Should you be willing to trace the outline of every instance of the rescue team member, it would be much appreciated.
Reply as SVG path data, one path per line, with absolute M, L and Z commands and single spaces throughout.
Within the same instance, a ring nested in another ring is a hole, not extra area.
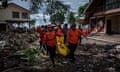
M 39 37 L 40 47 L 41 49 L 42 39 L 41 41 L 42 30 L 40 26 L 39 25 L 36 29 L 36 32 L 39 33 L 40 39 Z
M 43 46 L 44 47 L 43 43 L 44 41 L 44 37 L 45 33 L 46 33 L 44 28 L 42 28 L 42 31 L 40 37 L 41 39 L 40 44 L 41 48 Z
M 39 25 L 36 29 L 36 32 L 40 34 L 42 30 L 41 29 Z
M 66 23 L 63 27 L 63 31 L 64 37 L 64 43 L 66 43 L 67 34 L 68 30 L 68 25 Z
M 68 47 L 70 51 L 69 54 L 69 56 L 72 62 L 73 60 L 73 63 L 75 59 L 74 54 L 75 50 L 76 50 L 79 38 L 78 39 L 79 34 L 83 34 L 81 33 L 83 32 L 78 29 L 76 29 L 76 25 L 74 23 L 68 31 L 67 39 L 69 46 Z
M 63 35 L 63 32 L 61 27 L 61 23 L 58 23 L 57 26 L 56 32 L 56 36 L 60 36 L 59 37 Z
M 45 35 L 45 40 L 47 47 L 48 52 L 50 56 L 50 58 L 52 62 L 53 66 L 55 64 L 54 60 L 56 53 L 56 39 L 55 30 L 54 32 L 50 23 L 47 27 L 48 29 L 48 30 Z
M 80 46 L 82 42 L 82 38 L 80 34 L 79 33 L 78 39 L 79 37 L 79 44 Z M 82 31 L 82 28 L 80 24 L 79 27 L 80 31 Z
M 37 26 L 36 32 L 38 32 L 40 36 L 40 49 L 43 45 L 45 47 L 43 44 L 44 40 L 44 36 L 46 32 L 44 26 L 40 27 L 42 28 L 38 27 Z

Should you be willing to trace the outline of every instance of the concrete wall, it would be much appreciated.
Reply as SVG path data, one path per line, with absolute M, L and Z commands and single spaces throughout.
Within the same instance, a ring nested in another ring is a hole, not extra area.
M 106 22 L 108 19 L 112 20 L 112 32 L 115 33 L 120 33 L 120 16 L 115 15 L 117 16 L 107 16 L 106 18 Z
M 28 13 L 29 16 L 29 12 L 21 8 L 14 5 L 10 5 L 5 9 L 0 9 L 0 20 L 21 20 L 25 21 L 26 20 L 30 20 L 28 19 L 23 19 L 22 16 L 22 12 L 24 12 Z M 12 18 L 12 12 L 15 11 L 16 11 L 20 13 L 20 18 Z

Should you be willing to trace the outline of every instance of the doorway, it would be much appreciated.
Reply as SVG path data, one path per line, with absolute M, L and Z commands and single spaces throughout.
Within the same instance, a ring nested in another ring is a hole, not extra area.
M 112 34 L 112 20 L 107 20 L 107 34 Z
M 0 24 L 0 32 L 6 31 L 6 24 Z

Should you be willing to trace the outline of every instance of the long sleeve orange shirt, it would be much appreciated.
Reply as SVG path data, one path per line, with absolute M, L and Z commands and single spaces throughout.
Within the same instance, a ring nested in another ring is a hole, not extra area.
M 78 42 L 78 38 L 79 34 L 83 34 L 82 31 L 81 31 L 78 29 L 72 30 L 74 29 L 70 29 L 69 31 L 68 29 L 67 38 L 68 43 L 77 44 Z
M 56 46 L 56 38 L 55 31 L 49 31 L 47 32 L 46 32 L 45 36 L 45 40 L 47 44 L 47 46 Z

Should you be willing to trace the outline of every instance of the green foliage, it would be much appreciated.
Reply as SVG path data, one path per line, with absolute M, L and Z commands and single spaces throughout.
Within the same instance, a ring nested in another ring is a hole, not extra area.
M 10 0 L 0 0 L 1 2 L 0 10 L 1 9 L 9 7 L 8 6 L 8 1 L 12 1 Z
M 50 17 L 50 22 L 53 24 L 55 24 L 56 18 L 56 14 L 52 15 Z
M 46 8 L 47 6 L 46 10 L 46 14 L 50 14 L 50 15 L 54 14 L 59 11 L 61 10 L 65 10 L 63 11 L 65 12 L 69 11 L 70 6 L 68 5 L 63 4 L 61 1 L 55 0 L 48 0 L 47 3 Z
M 41 4 L 45 1 L 43 0 L 30 0 L 30 9 L 32 12 L 33 13 L 38 13 L 38 10 L 41 8 L 39 7 L 43 5 Z
M 30 21 L 31 26 L 32 25 L 35 25 L 36 20 L 34 19 Z
M 33 46 L 30 48 L 28 48 L 23 51 L 23 53 L 26 57 L 27 56 L 29 62 L 32 63 L 36 60 L 35 59 L 47 58 L 46 57 L 48 56 L 44 55 L 43 55 L 42 51 L 44 51 L 38 47 L 40 46 Z
M 2 5 L 5 9 L 8 5 L 8 0 L 3 0 L 2 3 Z
M 36 57 L 35 56 L 37 48 L 38 47 L 30 47 L 32 48 L 27 48 L 24 52 L 24 53 L 27 57 L 29 62 L 32 63 L 33 63 Z
M 45 10 L 44 14 L 46 14 L 51 15 L 50 19 L 51 23 L 55 23 L 57 21 L 61 22 L 62 23 L 63 23 L 65 18 L 64 15 L 64 14 L 68 12 L 70 8 L 70 6 L 65 4 L 58 0 L 30 0 L 30 8 L 33 14 L 34 13 L 38 13 L 41 8 L 41 7 L 45 6 Z M 45 16 L 44 18 L 43 16 L 43 21 L 46 22 Z
M 70 12 L 67 17 L 67 19 L 70 24 L 74 24 L 76 20 L 74 16 L 74 13 L 72 12 Z
M 64 12 L 65 14 L 64 10 L 61 10 L 56 13 L 50 16 L 50 21 L 53 25 L 54 24 L 57 22 L 63 23 L 65 19 Z
M 84 11 L 88 5 L 88 3 L 84 4 L 84 5 L 79 7 L 78 10 L 78 16 L 82 16 Z
M 69 11 L 70 6 L 68 5 L 63 4 L 61 1 L 55 0 L 30 0 L 30 3 L 31 7 L 30 5 L 32 13 L 38 13 L 39 9 L 41 9 L 41 7 L 46 6 L 46 10 L 45 13 L 50 15 L 54 14 L 60 10 L 62 9 L 66 12 Z

